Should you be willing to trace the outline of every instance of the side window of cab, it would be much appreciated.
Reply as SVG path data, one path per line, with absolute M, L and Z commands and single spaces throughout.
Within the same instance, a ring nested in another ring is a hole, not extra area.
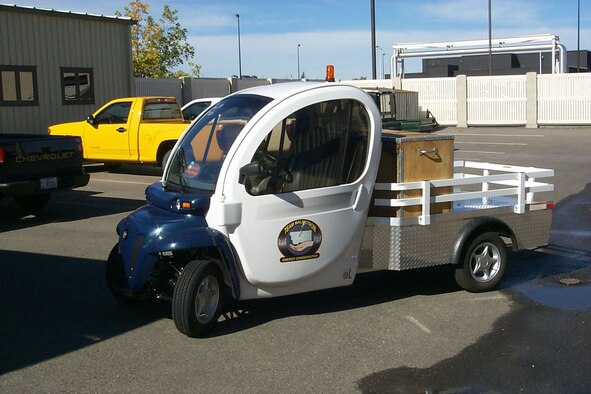
M 106 108 L 98 114 L 94 119 L 94 124 L 123 124 L 127 123 L 131 106 L 131 102 L 120 102 L 111 105 Z
M 369 116 L 364 106 L 356 100 L 348 99 L 321 102 L 305 107 L 291 114 L 275 125 L 260 144 L 249 165 L 245 166 L 241 172 L 241 181 L 250 195 L 279 194 L 346 184 L 356 181 L 362 174 L 366 164 L 368 151 L 367 141 L 369 132 Z

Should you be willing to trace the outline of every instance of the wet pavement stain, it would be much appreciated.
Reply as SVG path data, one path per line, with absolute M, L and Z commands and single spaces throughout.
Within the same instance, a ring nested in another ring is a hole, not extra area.
M 456 356 L 424 369 L 405 367 L 386 370 L 368 376 L 358 381 L 358 389 L 364 393 L 543 393 L 591 393 L 591 311 L 575 311 L 557 310 L 535 303 L 523 297 L 515 309 L 496 323 L 492 331 L 474 344 L 469 346 Z
M 562 259 L 555 261 L 551 257 L 534 252 L 527 252 L 519 256 L 520 263 L 509 267 L 502 291 L 514 302 L 513 310 L 498 320 L 490 332 L 455 356 L 426 368 L 401 367 L 374 373 L 358 381 L 358 389 L 364 393 L 431 393 L 435 394 L 452 393 L 550 393 L 554 394 L 591 393 L 591 265 L 587 259 Z M 565 278 L 575 278 L 580 284 L 567 286 L 559 282 Z

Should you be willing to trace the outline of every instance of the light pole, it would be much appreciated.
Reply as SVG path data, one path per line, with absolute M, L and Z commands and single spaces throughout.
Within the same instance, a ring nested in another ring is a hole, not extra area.
M 372 79 L 376 80 L 376 56 L 375 49 L 376 45 L 375 28 L 375 0 L 370 0 L 371 23 L 371 34 L 372 56 Z
M 240 29 L 240 18 L 239 14 L 235 14 L 236 18 L 237 16 L 238 37 L 238 47 L 239 67 L 239 79 L 242 79 L 241 62 L 241 48 Z
M 384 53 L 382 49 L 379 45 L 376 45 L 376 48 L 380 50 L 381 57 L 380 55 L 381 61 L 380 76 L 380 78 L 383 78 L 384 70 L 384 61 L 383 59 Z
M 488 65 L 489 71 L 489 75 L 492 75 L 492 28 L 491 7 L 491 0 L 488 0 L 488 22 L 489 44 Z
M 577 72 L 581 72 L 581 0 L 577 0 Z M 589 69 L 589 65 L 587 65 L 587 69 Z
M 300 68 L 300 48 L 301 44 L 298 44 L 297 47 L 297 79 L 301 79 Z

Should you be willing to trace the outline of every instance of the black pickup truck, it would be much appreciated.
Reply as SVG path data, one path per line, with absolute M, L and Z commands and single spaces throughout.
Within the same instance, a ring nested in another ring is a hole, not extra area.
M 85 174 L 83 167 L 83 155 L 80 137 L 69 137 L 27 134 L 0 134 L 0 198 L 12 196 L 20 207 L 28 211 L 34 212 L 44 207 L 49 201 L 51 193 L 56 190 L 69 189 L 86 185 L 89 180 L 89 174 Z

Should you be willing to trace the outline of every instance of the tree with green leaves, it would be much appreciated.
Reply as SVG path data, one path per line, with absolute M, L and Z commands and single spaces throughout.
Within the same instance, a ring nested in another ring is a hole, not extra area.
M 139 0 L 132 0 L 124 9 L 123 15 L 119 10 L 116 15 L 129 17 L 138 22 L 131 27 L 132 56 L 134 68 L 134 76 L 139 77 L 157 78 L 187 76 L 199 77 L 201 66 L 194 63 L 193 58 L 195 51 L 194 47 L 187 43 L 187 29 L 182 28 L 178 20 L 178 12 L 167 5 L 163 6 L 162 14 L 158 22 L 148 13 L 149 5 Z M 176 69 L 186 61 L 191 68 L 191 74 Z

